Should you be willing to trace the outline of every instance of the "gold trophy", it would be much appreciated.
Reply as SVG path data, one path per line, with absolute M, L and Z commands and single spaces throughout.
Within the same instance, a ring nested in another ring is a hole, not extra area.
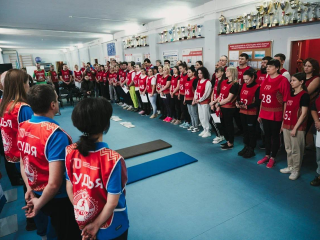
M 306 2 L 302 4 L 305 6 L 304 11 L 304 15 L 302 21 L 303 22 L 308 22 L 309 20 L 309 16 L 308 18 L 309 13 L 308 15 L 310 4 L 309 2 Z
M 242 16 L 238 16 L 237 19 L 238 26 L 237 30 L 238 32 L 242 32 L 243 30 L 243 17 Z
M 252 28 L 250 29 L 257 29 L 257 13 L 253 13 L 252 11 L 251 15 L 252 19 Z
M 256 29 L 262 28 L 261 27 L 261 19 L 262 21 L 261 13 L 263 13 L 263 6 L 259 5 L 257 7 L 256 5 L 257 15 L 257 20 Z
M 164 42 L 168 42 L 167 35 L 168 31 L 166 29 L 163 31 L 164 35 Z
M 126 40 L 123 40 L 123 48 L 126 49 L 127 48 L 126 44 Z
M 272 23 L 272 26 L 279 26 L 278 15 L 278 9 L 280 4 L 279 0 L 273 0 L 273 6 L 275 11 L 274 15 L 274 19 Z
M 295 0 L 290 0 L 290 6 L 293 11 L 292 12 L 292 17 L 291 22 L 293 23 L 297 23 L 297 16 L 298 2 Z
M 135 36 L 133 35 L 131 39 L 131 47 L 134 48 L 135 46 Z
M 290 20 L 291 22 L 290 17 L 292 14 L 291 12 L 288 12 L 284 15 L 286 15 L 285 25 L 286 25 L 290 24 Z
M 249 14 L 247 14 L 247 26 L 248 30 L 252 30 L 253 28 L 252 24 L 253 18 L 253 13 Z
M 220 26 L 220 34 L 225 34 L 226 32 L 225 28 L 224 23 L 226 20 L 226 19 L 222 14 L 219 18 Z
M 192 28 L 192 38 L 197 38 L 196 33 L 197 25 L 193 25 Z
M 173 40 L 171 41 L 176 41 L 176 26 L 175 24 L 172 28 L 172 38 Z
M 140 38 L 142 37 L 138 36 L 136 38 L 136 47 L 140 47 Z
M 317 19 L 317 7 L 319 6 L 318 3 L 314 2 L 310 3 L 310 5 L 312 9 L 312 15 L 310 21 L 316 21 Z
M 280 23 L 281 27 L 283 25 L 285 25 L 285 18 L 286 12 L 285 12 L 289 5 L 288 1 L 284 0 L 282 0 L 280 3 L 280 7 L 282 10 L 282 15 Z
M 229 19 L 230 25 L 230 33 L 234 33 L 234 19 L 232 18 Z
M 247 31 L 247 22 L 248 14 L 244 13 L 243 20 L 243 31 Z
M 191 39 L 191 29 L 192 31 L 191 26 L 189 23 L 187 29 L 188 32 L 187 39 Z
M 161 32 L 160 34 L 159 32 L 160 42 L 161 43 L 163 43 L 163 32 Z
M 264 1 L 263 4 L 263 16 L 264 14 L 263 21 L 263 27 L 266 28 L 264 27 L 269 27 L 270 23 L 268 16 L 268 15 L 270 11 L 270 6 L 271 6 L 270 2 L 266 1 Z
M 179 27 L 177 27 L 177 34 L 178 40 L 182 40 L 181 35 L 181 28 Z
M 297 17 L 297 23 L 301 23 L 302 21 L 302 7 L 301 9 L 302 4 L 299 0 L 298 2 Z
M 182 39 L 187 39 L 187 36 L 185 34 L 186 27 L 182 26 L 184 27 L 181 27 L 182 37 Z

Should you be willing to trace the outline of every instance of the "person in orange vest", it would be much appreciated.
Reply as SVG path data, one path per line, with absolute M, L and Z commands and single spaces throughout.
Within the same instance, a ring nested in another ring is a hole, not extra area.
M 112 113 L 112 105 L 104 98 L 87 98 L 78 103 L 74 109 L 72 115 L 72 120 L 75 127 L 83 133 L 78 142 L 67 147 L 66 150 L 66 168 L 67 190 L 70 200 L 74 206 L 75 218 L 80 228 L 84 239 L 127 239 L 129 224 L 125 194 L 126 194 L 127 172 L 125 161 L 120 154 L 110 149 L 107 143 L 103 142 L 103 134 L 109 130 Z
M 29 90 L 27 97 L 28 101 L 35 115 L 30 120 L 20 123 L 17 141 L 17 148 L 19 149 L 21 158 L 21 170 L 22 176 L 27 187 L 27 191 L 25 197 L 27 201 L 27 205 L 23 208 L 26 212 L 27 218 L 35 217 L 40 213 L 50 217 L 52 226 L 55 230 L 58 239 L 81 239 L 81 233 L 74 219 L 74 213 L 66 192 L 65 173 L 65 148 L 72 143 L 72 139 L 59 125 L 53 118 L 59 111 L 58 97 L 54 89 L 51 85 L 36 85 Z

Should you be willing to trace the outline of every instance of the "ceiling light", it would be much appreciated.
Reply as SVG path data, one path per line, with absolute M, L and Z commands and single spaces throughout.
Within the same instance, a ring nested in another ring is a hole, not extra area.
M 73 16 L 69 16 L 69 18 L 73 18 Z

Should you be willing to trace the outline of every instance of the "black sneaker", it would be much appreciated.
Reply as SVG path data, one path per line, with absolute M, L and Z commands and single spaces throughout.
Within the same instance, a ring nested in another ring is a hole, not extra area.
M 310 183 L 311 186 L 320 186 L 320 177 L 319 179 L 320 176 L 316 176 Z
M 139 111 L 138 108 L 136 108 L 132 111 L 134 112 L 138 112 Z
M 245 147 L 240 151 L 238 152 L 238 156 L 242 156 L 248 151 L 248 147 L 247 146 L 243 146 Z
M 265 145 L 263 144 L 262 144 L 258 147 L 261 149 L 265 149 Z
M 239 131 L 235 132 L 235 136 L 241 136 L 243 134 L 243 130 L 237 130 Z
M 27 218 L 26 225 L 26 231 L 33 231 L 37 229 L 36 225 L 32 217 L 31 219 L 29 218 Z
M 228 145 L 226 141 L 225 143 L 220 144 L 221 147 L 223 147 Z
M 246 158 L 250 158 L 254 156 L 255 156 L 254 150 L 253 149 L 249 147 L 247 151 L 244 153 L 243 157 Z
M 221 150 L 228 150 L 233 149 L 233 144 L 232 146 L 226 145 L 222 147 L 221 146 Z

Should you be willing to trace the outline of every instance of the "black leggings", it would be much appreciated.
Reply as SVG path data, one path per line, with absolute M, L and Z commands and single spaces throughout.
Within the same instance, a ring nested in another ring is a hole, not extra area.
M 177 95 L 174 95 L 172 99 L 170 95 L 170 104 L 172 116 L 175 119 L 180 120 L 181 116 L 181 109 L 180 100 L 179 100 Z
M 180 95 L 180 102 L 181 116 L 181 120 L 189 123 L 191 122 L 191 118 L 189 113 L 188 110 L 187 104 L 184 104 L 184 101 L 185 95 Z
M 150 102 L 148 94 L 149 93 L 145 93 L 147 97 L 148 101 L 149 102 L 145 103 L 143 101 L 142 105 L 142 108 L 146 115 L 149 115 L 151 110 Z
M 60 93 L 59 90 L 60 85 L 59 87 L 59 82 L 53 82 L 55 89 L 56 92 L 59 98 L 60 98 L 59 93 Z
M 243 141 L 245 145 L 254 149 L 256 147 L 257 135 L 256 129 L 257 121 L 257 115 L 248 115 L 240 113 L 240 116 L 244 133 L 243 134 Z
M 237 127 L 241 132 L 243 129 L 242 123 L 240 115 L 240 109 L 236 108 L 235 110 L 234 117 L 235 122 Z
M 137 90 L 135 92 L 138 100 L 139 108 L 142 109 L 143 105 L 140 94 L 140 92 L 141 91 Z
M 233 119 L 235 112 L 236 109 L 234 108 L 222 108 L 221 106 L 221 112 L 222 114 L 221 119 L 221 123 L 222 123 L 225 140 L 232 144 L 234 143 L 234 128 Z
M 266 155 L 271 155 L 272 158 L 275 158 L 280 147 L 280 131 L 282 123 L 282 121 L 274 121 L 263 119 L 262 119 L 264 131 L 265 133 L 265 141 Z
M 170 104 L 171 100 L 172 102 L 171 96 L 170 94 L 166 94 L 166 98 L 162 98 L 163 100 L 164 105 L 166 109 L 167 115 L 167 117 L 172 117 L 170 118 L 174 117 L 172 115 Z

